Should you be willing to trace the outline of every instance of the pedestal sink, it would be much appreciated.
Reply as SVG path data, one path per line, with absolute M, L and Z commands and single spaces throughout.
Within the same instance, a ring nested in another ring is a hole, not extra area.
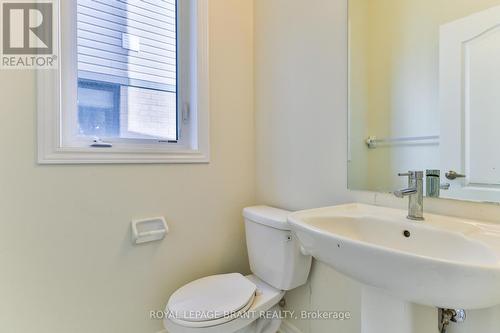
M 303 252 L 332 267 L 338 271 L 362 283 L 379 288 L 396 297 L 412 302 L 424 305 L 453 309 L 457 308 L 470 309 L 486 308 L 500 304 L 500 225 L 479 222 L 437 215 L 426 214 L 424 222 L 414 222 L 406 219 L 407 211 L 360 204 L 349 204 L 339 206 L 296 212 L 289 216 L 289 223 L 301 243 Z

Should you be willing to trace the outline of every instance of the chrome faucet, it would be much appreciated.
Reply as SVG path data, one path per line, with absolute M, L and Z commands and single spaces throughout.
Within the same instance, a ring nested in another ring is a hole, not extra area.
M 439 198 L 441 194 L 441 190 L 448 190 L 452 187 L 450 183 L 441 183 L 441 174 L 440 170 L 436 169 L 431 169 L 426 171 L 426 197 L 431 198 Z
M 408 188 L 400 190 L 394 192 L 395 196 L 399 198 L 409 197 L 409 203 L 408 214 L 407 218 L 411 220 L 420 221 L 424 220 L 423 213 L 423 171 L 410 171 L 407 173 L 401 173 L 397 176 L 408 176 Z

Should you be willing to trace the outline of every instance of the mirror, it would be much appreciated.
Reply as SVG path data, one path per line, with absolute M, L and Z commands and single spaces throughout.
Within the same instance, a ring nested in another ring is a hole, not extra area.
M 429 196 L 476 201 L 500 202 L 500 0 L 349 0 L 349 189 L 389 192 L 406 187 L 408 179 L 397 175 L 408 170 L 428 171 L 426 192 Z

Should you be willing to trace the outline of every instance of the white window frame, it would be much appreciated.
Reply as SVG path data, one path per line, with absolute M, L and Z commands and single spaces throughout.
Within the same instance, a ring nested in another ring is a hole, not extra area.
M 178 0 L 178 3 L 189 4 L 178 8 L 178 16 L 183 17 L 188 10 L 192 19 L 187 26 L 179 19 L 178 28 L 179 41 L 187 38 L 191 43 L 179 43 L 177 58 L 179 63 L 178 68 L 178 120 L 179 140 L 175 143 L 164 142 L 156 140 L 113 140 L 112 147 L 104 148 L 91 147 L 93 138 L 78 140 L 68 135 L 68 129 L 72 128 L 71 122 L 76 121 L 77 107 L 77 54 L 76 1 L 59 1 L 59 64 L 58 69 L 37 71 L 38 133 L 38 163 L 43 164 L 95 164 L 118 163 L 209 163 L 209 89 L 208 0 Z M 191 66 L 186 66 L 181 61 L 189 61 Z M 190 68 L 187 74 L 185 68 Z

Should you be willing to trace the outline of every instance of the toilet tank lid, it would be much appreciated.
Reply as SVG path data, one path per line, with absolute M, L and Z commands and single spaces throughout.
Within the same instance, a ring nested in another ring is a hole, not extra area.
M 285 210 L 281 209 L 267 206 L 256 206 L 252 207 L 248 207 L 243 210 L 243 216 L 248 220 L 264 225 L 274 228 L 282 230 L 290 230 L 290 227 L 287 221 L 287 217 L 292 212 Z

